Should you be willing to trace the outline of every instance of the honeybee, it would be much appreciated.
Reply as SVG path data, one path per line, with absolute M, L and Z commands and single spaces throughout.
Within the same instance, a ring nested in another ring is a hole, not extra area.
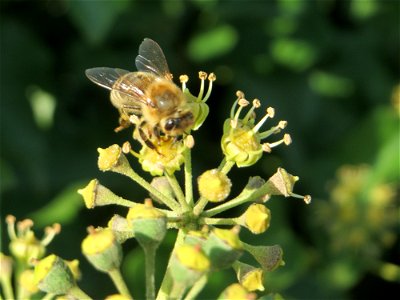
M 119 131 L 133 124 L 135 124 L 134 137 L 147 146 L 152 149 L 156 149 L 154 142 L 159 142 L 161 138 L 167 139 L 172 138 L 177 138 L 190 130 L 194 122 L 194 116 L 181 89 L 172 81 L 172 75 L 169 70 L 163 51 L 157 43 L 146 37 L 139 47 L 139 53 L 135 60 L 138 72 L 131 72 L 117 68 L 100 67 L 85 70 L 86 76 L 97 85 L 111 90 L 110 95 L 111 103 L 119 110 L 120 116 L 120 126 L 114 130 Z

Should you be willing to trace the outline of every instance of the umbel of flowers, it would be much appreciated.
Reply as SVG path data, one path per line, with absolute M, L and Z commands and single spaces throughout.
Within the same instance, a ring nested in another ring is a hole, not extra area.
M 179 137 L 164 137 L 152 140 L 153 146 L 140 142 L 141 149 L 134 150 L 130 142 L 98 149 L 98 168 L 104 172 L 112 172 L 129 177 L 136 184 L 148 191 L 148 198 L 138 201 L 123 198 L 101 184 L 97 179 L 93 179 L 79 191 L 88 209 L 108 205 L 118 205 L 126 207 L 126 215 L 114 215 L 104 227 L 89 227 L 87 236 L 82 243 L 82 252 L 94 268 L 109 275 L 118 293 L 105 299 L 132 299 L 137 296 L 134 289 L 126 285 L 120 269 L 123 256 L 121 244 L 132 238 L 137 240 L 145 255 L 146 299 L 195 299 L 206 285 L 209 275 L 213 272 L 223 270 L 236 272 L 237 282 L 223 288 L 218 299 L 254 299 L 268 293 L 263 280 L 266 272 L 271 272 L 284 265 L 284 253 L 280 245 L 251 245 L 240 239 L 240 230 L 248 230 L 253 234 L 263 234 L 271 225 L 272 212 L 266 205 L 271 196 L 279 196 L 301 198 L 308 204 L 311 200 L 310 196 L 300 196 L 293 192 L 294 184 L 300 179 L 280 167 L 270 178 L 255 176 L 249 178 L 239 194 L 231 195 L 231 188 L 234 183 L 229 179 L 229 172 L 235 166 L 239 168 L 248 167 L 258 162 L 263 155 L 270 153 L 277 145 L 288 145 L 292 142 L 288 133 L 272 141 L 266 139 L 279 133 L 287 126 L 287 121 L 278 121 L 267 130 L 263 129 L 267 121 L 275 117 L 275 110 L 269 106 L 258 118 L 257 113 L 261 108 L 261 101 L 256 99 L 249 103 L 243 92 L 238 91 L 229 116 L 223 124 L 223 135 L 221 139 L 222 161 L 218 166 L 202 172 L 196 179 L 193 174 L 191 151 L 195 144 L 193 133 L 200 128 L 210 111 L 206 101 L 210 96 L 215 75 L 198 72 L 201 82 L 200 91 L 197 96 L 192 95 L 186 85 L 189 78 L 185 75 L 181 76 L 182 90 L 191 109 L 195 120 L 191 130 Z M 54 254 L 42 258 L 44 251 L 40 247 L 36 250 L 35 287 L 50 295 L 65 295 L 79 299 L 91 299 L 76 284 L 77 278 L 68 263 Z M 161 285 L 156 287 L 154 278 L 156 267 L 157 250 L 168 229 L 177 231 L 176 241 Z M 219 217 L 221 213 L 238 206 L 246 206 L 244 213 L 235 217 Z M 143 170 L 149 173 L 149 178 L 143 178 L 131 166 L 129 159 L 137 159 Z M 250 265 L 240 260 L 244 253 L 253 257 L 256 264 Z M 183 182 L 178 182 L 176 172 L 183 172 Z M 268 294 L 273 299 L 279 299 L 279 294 Z M 205 81 L 208 80 L 208 88 L 205 93 Z M 198 197 L 194 192 L 196 186 Z
M 229 118 L 224 122 L 221 143 L 223 158 L 219 166 L 206 171 L 193 179 L 191 150 L 195 145 L 192 132 L 200 128 L 209 112 L 206 102 L 210 95 L 215 75 L 200 72 L 201 88 L 198 96 L 193 96 L 186 86 L 188 76 L 180 76 L 183 91 L 194 112 L 195 124 L 192 129 L 180 138 L 161 139 L 157 141 L 155 150 L 142 143 L 140 151 L 134 151 L 128 141 L 121 146 L 115 145 L 99 149 L 98 167 L 101 171 L 118 173 L 126 176 L 148 191 L 149 197 L 142 203 L 125 199 L 115 194 L 95 179 L 78 192 L 83 196 L 87 208 L 113 204 L 126 206 L 128 211 L 126 216 L 114 215 L 106 229 L 97 229 L 102 231 L 106 230 L 113 233 L 117 242 L 121 243 L 131 238 L 136 238 L 145 252 L 146 262 L 146 299 L 170 299 L 195 298 L 206 284 L 210 272 L 223 269 L 231 269 L 237 274 L 238 282 L 221 292 L 221 297 L 237 297 L 229 291 L 238 291 L 247 297 L 256 297 L 255 291 L 261 292 L 265 290 L 263 280 L 265 272 L 271 272 L 284 264 L 283 251 L 279 245 L 250 245 L 241 240 L 239 234 L 242 226 L 254 234 L 263 234 L 271 224 L 271 212 L 265 204 L 270 197 L 276 195 L 301 198 L 308 204 L 311 200 L 310 196 L 300 196 L 293 192 L 294 183 L 300 178 L 290 174 L 282 168 L 278 168 L 275 174 L 266 179 L 258 176 L 251 177 L 238 195 L 231 195 L 232 182 L 229 177 L 230 170 L 235 166 L 240 168 L 254 165 L 265 153 L 269 153 L 280 144 L 290 145 L 291 141 L 290 134 L 283 134 L 281 138 L 271 142 L 267 141 L 269 137 L 280 133 L 287 125 L 287 121 L 280 121 L 266 130 L 262 129 L 269 118 L 274 118 L 275 110 L 269 106 L 261 117 L 257 118 L 257 111 L 261 109 L 261 101 L 256 99 L 249 103 L 243 92 L 238 91 Z M 154 275 L 156 250 L 168 229 L 178 230 L 176 243 L 162 283 L 157 292 L 154 283 Z M 130 166 L 128 155 L 133 156 L 152 177 L 150 181 L 145 179 Z M 219 214 L 240 205 L 247 205 L 245 212 L 240 216 L 229 218 L 218 217 Z M 246 252 L 252 256 L 258 264 L 253 266 L 241 262 L 240 257 Z M 183 170 L 184 184 L 180 183 L 174 174 Z M 209 87 L 203 98 L 204 82 L 208 77 Z M 194 188 L 197 184 L 199 198 L 195 198 Z M 207 207 L 208 202 L 214 202 L 212 209 Z M 135 296 L 119 290 L 128 297 Z

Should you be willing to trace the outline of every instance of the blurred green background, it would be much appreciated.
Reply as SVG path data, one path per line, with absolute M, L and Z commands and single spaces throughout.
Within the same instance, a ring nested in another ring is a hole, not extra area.
M 313 195 L 313 203 L 307 207 L 301 200 L 273 197 L 267 204 L 272 212 L 271 229 L 259 236 L 253 236 L 242 230 L 243 239 L 254 244 L 279 244 L 284 248 L 286 266 L 268 275 L 265 283 L 267 291 L 279 292 L 288 299 L 371 299 L 399 290 L 400 245 L 399 240 L 399 53 L 399 1 L 352 0 L 298 1 L 293 0 L 259 1 L 61 1 L 0 1 L 1 61 L 1 120 L 1 218 L 13 213 L 18 219 L 31 217 L 38 229 L 57 221 L 62 224 L 62 232 L 49 247 L 49 251 L 68 259 L 79 258 L 83 272 L 82 288 L 96 299 L 115 292 L 106 275 L 94 271 L 79 251 L 88 225 L 103 226 L 114 213 L 125 214 L 125 210 L 117 207 L 106 207 L 86 210 L 76 190 L 95 177 L 118 194 L 138 202 L 148 195 L 127 179 L 115 174 L 104 174 L 97 170 L 97 148 L 123 142 L 131 137 L 129 131 L 114 134 L 118 115 L 108 100 L 108 92 L 92 84 L 83 74 L 86 68 L 106 66 L 135 70 L 134 61 L 140 43 L 146 36 L 155 40 L 162 46 L 174 77 L 184 73 L 190 76 L 188 87 L 195 94 L 199 86 L 197 71 L 216 72 L 217 78 L 209 104 L 211 112 L 201 130 L 195 133 L 196 146 L 193 152 L 195 175 L 217 166 L 221 159 L 220 140 L 223 121 L 228 115 L 238 89 L 244 91 L 248 99 L 260 98 L 263 109 L 270 105 L 276 109 L 276 118 L 266 125 L 265 130 L 283 119 L 288 121 L 287 131 L 294 141 L 289 147 L 280 146 L 253 167 L 232 170 L 233 193 L 238 193 L 250 176 L 259 175 L 267 179 L 279 166 L 300 177 L 294 192 Z M 143 255 L 133 240 L 124 245 L 125 258 L 123 271 L 128 278 L 134 296 L 143 297 Z M 227 284 L 235 281 L 233 271 L 224 271 L 213 276 L 202 298 L 215 298 Z M 162 271 L 173 243 L 173 233 L 160 250 L 158 264 Z M 6 237 L 2 225 L 2 251 L 7 252 Z M 241 209 L 231 213 L 238 216 Z

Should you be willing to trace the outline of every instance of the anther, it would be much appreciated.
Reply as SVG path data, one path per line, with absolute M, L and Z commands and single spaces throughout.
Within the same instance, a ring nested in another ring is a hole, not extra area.
M 284 134 L 283 141 L 283 142 L 285 145 L 289 145 L 293 142 L 292 141 L 290 134 Z
M 262 150 L 267 153 L 271 153 L 272 151 L 271 147 L 270 147 L 269 143 L 265 143 L 263 144 L 262 145 Z
M 236 93 L 236 96 L 239 98 L 237 99 L 244 98 L 245 97 L 244 93 L 242 91 L 238 90 Z
M 210 73 L 208 76 L 208 80 L 212 82 L 216 80 L 216 75 L 214 73 Z
M 287 121 L 283 121 L 285 120 L 279 122 L 277 127 L 280 129 L 284 129 L 287 125 Z
M 181 83 L 187 83 L 189 79 L 189 77 L 185 74 L 181 75 L 180 75 L 179 79 Z
M 261 105 L 260 100 L 258 99 L 254 99 L 252 103 L 255 108 L 259 108 Z
M 192 135 L 187 135 L 185 139 L 184 140 L 185 146 L 190 149 L 192 149 L 194 147 L 195 143 L 194 139 Z
M 123 153 L 126 154 L 130 153 L 131 149 L 132 151 L 131 145 L 129 141 L 127 141 L 123 143 L 122 148 L 121 148 Z
M 267 115 L 271 118 L 273 118 L 275 114 L 275 109 L 271 107 L 268 107 L 266 111 Z
M 245 100 L 247 99 L 242 98 L 240 99 L 239 99 L 238 103 L 241 107 L 245 107 L 249 105 L 249 101 Z
M 199 71 L 199 77 L 202 81 L 203 80 L 207 79 L 207 73 L 203 71 Z

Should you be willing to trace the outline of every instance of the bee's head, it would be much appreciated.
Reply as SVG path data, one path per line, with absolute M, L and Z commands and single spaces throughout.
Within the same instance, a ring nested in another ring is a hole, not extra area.
M 194 117 L 192 112 L 190 111 L 185 112 L 179 111 L 174 115 L 176 116 L 165 118 L 165 119 L 161 121 L 161 127 L 166 135 L 173 136 L 177 136 L 181 135 L 187 130 L 194 124 Z

